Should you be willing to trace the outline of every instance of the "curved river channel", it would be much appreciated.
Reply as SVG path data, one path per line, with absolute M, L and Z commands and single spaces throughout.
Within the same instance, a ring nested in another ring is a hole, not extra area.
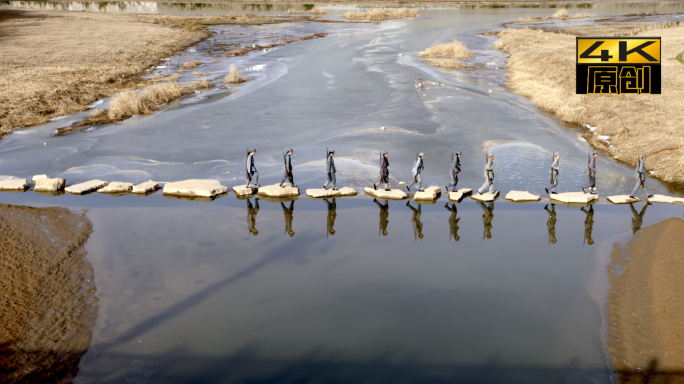
M 59 206 L 86 211 L 94 230 L 86 246 L 99 299 L 91 345 L 81 361 L 75 383 L 609 383 L 613 376 L 606 340 L 606 297 L 610 288 L 606 269 L 613 244 L 629 241 L 634 231 L 631 207 L 600 202 L 589 208 L 550 206 L 548 199 L 523 205 L 499 200 L 486 207 L 467 198 L 452 206 L 444 196 L 434 204 L 375 201 L 366 195 L 326 202 L 304 197 L 288 203 L 237 199 L 232 192 L 207 203 L 164 198 L 160 192 L 149 196 L 47 195 L 0 193 L 0 203 L 38 207 Z M 552 151 L 561 151 L 563 172 L 558 191 L 577 191 L 585 181 L 588 145 L 582 138 L 583 128 L 564 126 L 506 87 L 505 54 L 492 48 L 495 37 L 480 33 L 500 29 L 500 22 L 552 14 L 556 9 L 467 7 L 450 9 L 420 9 L 421 18 L 374 23 L 300 23 L 251 27 L 215 26 L 215 35 L 154 70 L 171 75 L 186 61 L 201 60 L 208 79 L 218 85 L 233 63 L 252 79 L 232 89 L 216 88 L 163 107 L 159 113 L 110 125 L 87 127 L 62 136 L 59 129 L 83 118 L 85 112 L 19 131 L 0 141 L 0 174 L 24 177 L 40 174 L 67 178 L 68 184 L 94 179 L 135 182 L 151 180 L 166 182 L 195 178 L 217 179 L 229 187 L 244 183 L 245 149 L 254 147 L 262 185 L 281 182 L 282 152 L 292 146 L 295 181 L 301 189 L 318 188 L 325 182 L 324 148 L 335 148 L 339 184 L 361 190 L 376 180 L 378 150 L 389 150 L 391 182 L 408 181 L 416 152 L 426 152 L 424 184 L 445 185 L 452 151 L 463 151 L 461 185 L 473 188 L 481 186 L 485 147 L 496 153 L 497 190 L 524 190 L 544 195 Z M 416 54 L 427 46 L 456 38 L 474 52 L 471 71 L 430 68 Z M 164 13 L 284 13 L 283 9 L 218 5 L 201 7 L 146 3 L 110 3 L 99 10 Z M 601 155 L 598 164 L 599 195 L 626 194 L 633 185 L 633 171 Z M 259 43 L 323 32 L 329 35 L 235 57 L 209 57 L 222 42 Z M 683 12 L 682 3 L 609 3 L 568 11 L 601 15 L 646 12 Z M 653 205 L 646 209 L 643 227 L 684 213 L 682 206 Z M 329 7 L 328 18 L 340 18 L 347 8 Z M 648 182 L 657 193 L 671 193 L 654 179 Z M 18 6 L 48 7 L 48 3 L 10 2 Z M 84 3 L 70 3 L 71 10 L 86 10 Z M 186 71 L 181 82 L 197 80 Z M 255 216 L 257 234 L 248 230 Z

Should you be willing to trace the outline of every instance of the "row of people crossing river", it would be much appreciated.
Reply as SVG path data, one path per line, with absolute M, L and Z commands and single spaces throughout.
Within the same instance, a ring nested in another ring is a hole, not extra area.
M 492 234 L 494 214 L 494 201 L 487 204 L 478 202 L 483 212 L 482 218 L 483 222 L 483 240 L 492 238 Z M 410 202 L 406 202 L 405 206 L 412 211 L 411 223 L 416 241 L 424 238 L 423 229 L 423 224 L 421 220 L 422 210 L 422 205 L 413 206 Z M 256 227 L 256 219 L 260 208 L 259 204 L 260 200 L 257 196 L 253 204 L 250 198 L 246 199 L 247 207 L 247 225 L 249 234 L 258 236 L 259 232 Z M 448 220 L 449 226 L 450 239 L 460 240 L 458 233 L 460 220 L 456 204 L 446 203 L 444 207 L 451 213 Z M 335 235 L 336 231 L 334 227 L 337 216 L 337 206 L 335 198 L 322 200 L 327 204 L 327 219 L 326 236 Z M 586 214 L 584 225 L 584 241 L 591 246 L 594 242 L 592 237 L 594 218 L 594 208 L 591 206 L 578 208 Z M 380 208 L 379 235 L 388 236 L 389 212 L 389 204 L 386 199 L 382 204 L 376 198 L 372 200 Z M 289 201 L 288 203 L 280 202 L 285 220 L 285 233 L 292 237 L 296 234 L 293 229 L 294 207 L 295 201 Z M 549 215 L 547 224 L 549 243 L 554 245 L 557 241 L 556 232 L 556 213 L 555 204 L 547 204 L 544 208 Z M 633 204 L 629 204 L 633 215 L 632 224 L 633 233 L 640 229 L 647 207 L 652 204 L 647 203 L 640 211 L 636 210 Z
M 484 184 L 476 191 L 479 195 L 488 190 L 491 193 L 495 193 L 495 173 L 494 156 L 493 152 L 487 152 L 484 168 Z M 643 154 L 637 163 L 634 176 L 637 180 L 634 188 L 630 194 L 632 199 L 639 188 L 643 188 L 648 198 L 653 196 L 646 188 L 646 174 L 645 163 L 647 159 L 647 154 Z M 588 182 L 581 187 L 583 193 L 596 194 L 596 160 L 599 152 L 594 152 L 588 156 L 587 168 Z M 259 186 L 259 174 L 257 170 L 255 161 L 256 149 L 248 149 L 246 164 L 246 187 L 250 187 L 250 183 Z M 554 152 L 550 168 L 550 185 L 545 190 L 547 194 L 555 194 L 559 182 L 561 153 Z M 419 191 L 423 191 L 422 179 L 421 175 L 425 168 L 424 159 L 424 153 L 418 153 L 412 168 L 413 183 L 405 186 L 409 192 L 415 184 Z M 374 189 L 383 184 L 386 191 L 390 191 L 389 186 L 389 153 L 385 151 L 379 155 L 379 163 L 380 177 L 377 183 L 372 184 Z M 452 154 L 452 161 L 449 172 L 451 177 L 451 183 L 444 186 L 447 192 L 457 190 L 458 174 L 462 172 L 460 160 L 462 152 L 458 151 Z M 326 166 L 327 180 L 323 186 L 326 190 L 329 185 L 336 191 L 336 170 L 334 162 L 335 149 L 326 149 Z M 283 155 L 284 164 L 283 169 L 284 173 L 280 186 L 284 188 L 284 184 L 287 180 L 292 187 L 296 187 L 293 174 L 292 155 L 294 151 L 291 147 Z

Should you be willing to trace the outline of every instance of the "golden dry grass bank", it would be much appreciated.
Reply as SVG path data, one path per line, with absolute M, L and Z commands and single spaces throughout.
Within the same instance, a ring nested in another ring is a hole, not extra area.
M 418 53 L 418 56 L 425 58 L 427 63 L 433 66 L 445 68 L 451 68 L 468 67 L 463 63 L 458 60 L 472 57 L 472 52 L 467 49 L 463 43 L 458 40 L 454 40 L 447 43 L 438 43 Z
M 684 184 L 684 125 L 682 121 L 684 106 L 684 65 L 675 59 L 684 49 L 684 27 L 672 26 L 668 28 L 651 30 L 637 34 L 662 37 L 662 95 L 575 95 L 575 36 L 528 29 L 505 30 L 501 32 L 501 42 L 495 45 L 510 54 L 507 65 L 509 73 L 508 84 L 518 93 L 529 98 L 536 106 L 551 112 L 564 121 L 597 127 L 596 135 L 588 135 L 587 139 L 590 144 L 607 152 L 620 161 L 633 166 L 639 154 L 649 153 L 648 169 L 658 172 L 653 176 L 672 183 Z M 598 139 L 599 135 L 610 137 L 609 141 L 615 148 L 610 150 L 604 142 Z
M 375 8 L 364 12 L 349 12 L 345 13 L 344 17 L 351 20 L 372 21 L 379 21 L 391 19 L 397 19 L 413 17 L 418 17 L 419 15 L 417 11 L 413 9 L 404 8 L 396 9 L 383 9 Z
M 163 58 L 194 44 L 208 36 L 208 32 L 173 28 L 146 22 L 140 22 L 135 16 L 94 13 L 28 10 L 0 10 L 0 127 L 0 135 L 11 132 L 15 127 L 24 127 L 47 122 L 51 118 L 80 111 L 98 99 L 111 96 L 116 93 L 137 88 L 142 81 L 137 76 Z

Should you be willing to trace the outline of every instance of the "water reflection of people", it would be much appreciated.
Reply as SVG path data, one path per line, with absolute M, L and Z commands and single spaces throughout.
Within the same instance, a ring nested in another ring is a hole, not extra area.
M 456 242 L 460 240 L 458 233 L 459 226 L 457 225 L 461 218 L 457 218 L 457 209 L 454 203 L 450 208 L 448 203 L 446 203 L 444 207 L 452 213 L 449 219 L 450 231 L 450 241 L 452 236 Z
M 488 206 L 481 202 L 479 204 L 483 210 L 483 220 L 484 228 L 483 241 L 485 238 L 489 239 L 493 236 L 491 233 L 494 207 L 494 203 L 495 202 L 491 201 Z
M 551 204 L 552 207 L 550 211 L 548 208 L 548 204 L 547 204 L 544 209 L 548 212 L 549 216 L 547 223 L 549 239 L 549 244 L 551 243 L 555 244 L 557 242 L 555 229 L 556 219 L 555 204 Z
M 634 217 L 632 219 L 632 224 L 633 234 L 640 229 L 643 221 L 643 218 L 645 214 L 647 207 L 652 204 L 650 203 L 645 204 L 640 213 L 635 210 L 632 203 L 630 203 L 630 207 Z
M 417 241 L 418 238 L 422 239 L 424 235 L 423 236 L 422 229 L 423 225 L 420 220 L 421 214 L 421 205 L 419 204 L 417 209 L 410 205 L 410 202 L 407 202 L 406 205 L 408 207 L 413 211 L 412 223 L 414 231 L 414 236 Z
M 589 205 L 589 210 L 587 210 L 583 207 L 580 209 L 586 214 L 585 223 L 585 228 L 584 237 L 586 241 L 590 246 L 595 242 L 592 238 L 593 225 L 594 221 L 593 218 L 594 214 L 593 205 Z
M 291 236 L 289 237 L 293 237 L 295 234 L 292 230 L 293 211 L 294 209 L 294 201 L 291 201 L 290 204 L 289 208 L 286 207 L 284 203 L 280 202 L 284 213 L 285 221 L 286 226 L 285 227 L 285 231 Z
M 256 217 L 259 210 L 259 200 L 258 196 L 255 200 L 256 207 L 254 207 L 249 199 L 247 199 L 247 207 L 248 213 L 247 217 L 248 229 L 250 233 L 254 235 L 258 235 L 258 232 L 255 227 Z
M 389 210 L 388 202 L 386 199 L 384 205 L 380 204 L 377 200 L 377 199 L 372 200 L 380 207 L 380 222 L 379 229 L 383 236 L 387 235 L 388 218 Z
M 324 199 L 326 202 L 328 207 L 327 226 L 327 234 L 333 235 L 336 233 L 334 229 L 334 224 L 336 217 L 336 203 L 335 198 L 332 198 L 332 203 L 327 200 L 329 199 Z

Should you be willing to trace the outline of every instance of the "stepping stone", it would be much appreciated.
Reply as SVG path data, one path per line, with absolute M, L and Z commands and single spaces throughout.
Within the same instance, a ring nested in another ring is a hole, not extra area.
M 480 195 L 476 193 L 472 194 L 471 198 L 474 200 L 481 202 L 491 202 L 495 200 L 498 196 L 500 192 L 501 191 L 496 191 L 493 194 L 488 192 L 484 193 Z
M 61 178 L 47 178 L 35 179 L 34 177 L 35 183 L 34 191 L 39 192 L 52 192 L 61 191 L 65 186 L 65 179 Z
M 648 198 L 648 202 L 655 203 L 660 203 L 679 204 L 684 204 L 684 198 L 677 198 L 669 196 L 661 195 L 657 194 L 652 197 Z
M 640 202 L 641 200 L 637 198 L 632 198 L 628 195 L 619 195 L 615 196 L 610 196 L 606 199 L 610 202 L 614 204 L 627 204 L 636 202 Z
M 462 200 L 464 196 L 472 194 L 472 189 L 468 188 L 467 188 L 456 189 L 458 190 L 455 192 L 449 192 L 449 200 L 452 201 L 460 201 Z
M 424 192 L 416 192 L 414 195 L 414 200 L 429 200 L 433 201 L 437 199 L 441 196 L 441 188 L 438 186 L 430 186 L 424 188 Z
M 541 198 L 541 196 L 532 194 L 526 191 L 519 191 L 511 190 L 506 196 L 506 200 L 510 200 L 516 202 L 526 202 L 539 201 Z
M 93 180 L 70 186 L 64 190 L 69 193 L 74 194 L 82 195 L 99 189 L 104 187 L 108 185 L 108 182 L 99 180 Z
M 572 203 L 585 204 L 589 203 L 593 201 L 598 201 L 600 195 L 596 194 L 586 194 L 582 192 L 569 192 L 567 193 L 550 194 L 550 199 L 553 201 L 557 201 L 565 203 Z
M 236 196 L 247 196 L 252 195 L 257 193 L 259 189 L 258 187 L 254 186 L 247 187 L 243 185 L 239 185 L 241 186 L 237 186 L 233 187 L 233 192 L 234 192 Z
M 210 179 L 189 179 L 191 180 L 177 181 L 179 182 L 166 183 L 163 189 L 163 194 L 167 195 L 197 197 L 213 197 L 227 192 L 229 188 L 222 186 L 218 180 Z
M 353 196 L 358 193 L 352 188 L 348 187 L 343 187 L 336 190 L 329 189 L 327 190 L 322 188 L 318 189 L 307 189 L 305 194 L 309 197 L 316 198 L 339 197 Z
M 258 188 L 258 193 L 261 197 L 261 195 L 271 197 L 280 197 L 299 196 L 299 188 L 294 186 L 294 188 L 289 185 L 284 185 L 284 188 L 277 184 L 273 184 L 275 185 L 270 185 Z
M 43 179 L 48 179 L 49 177 L 47 175 L 43 174 L 44 175 L 34 175 L 32 179 L 33 182 L 37 182 L 35 181 Z
M 383 189 L 378 189 L 376 190 L 372 188 L 366 187 L 364 190 L 366 194 L 377 198 L 386 199 L 390 199 L 399 200 L 407 198 L 409 196 L 405 192 L 399 189 L 391 189 L 390 191 L 386 191 Z
M 28 188 L 27 179 L 7 179 L 0 181 L 0 191 L 23 191 Z
M 134 185 L 133 183 L 117 182 L 110 182 L 106 187 L 102 188 L 97 191 L 99 193 L 105 193 L 112 194 L 127 193 L 131 191 Z
M 157 190 L 160 188 L 159 183 L 149 180 L 149 181 L 133 186 L 132 191 L 132 193 L 137 194 L 146 194 Z

